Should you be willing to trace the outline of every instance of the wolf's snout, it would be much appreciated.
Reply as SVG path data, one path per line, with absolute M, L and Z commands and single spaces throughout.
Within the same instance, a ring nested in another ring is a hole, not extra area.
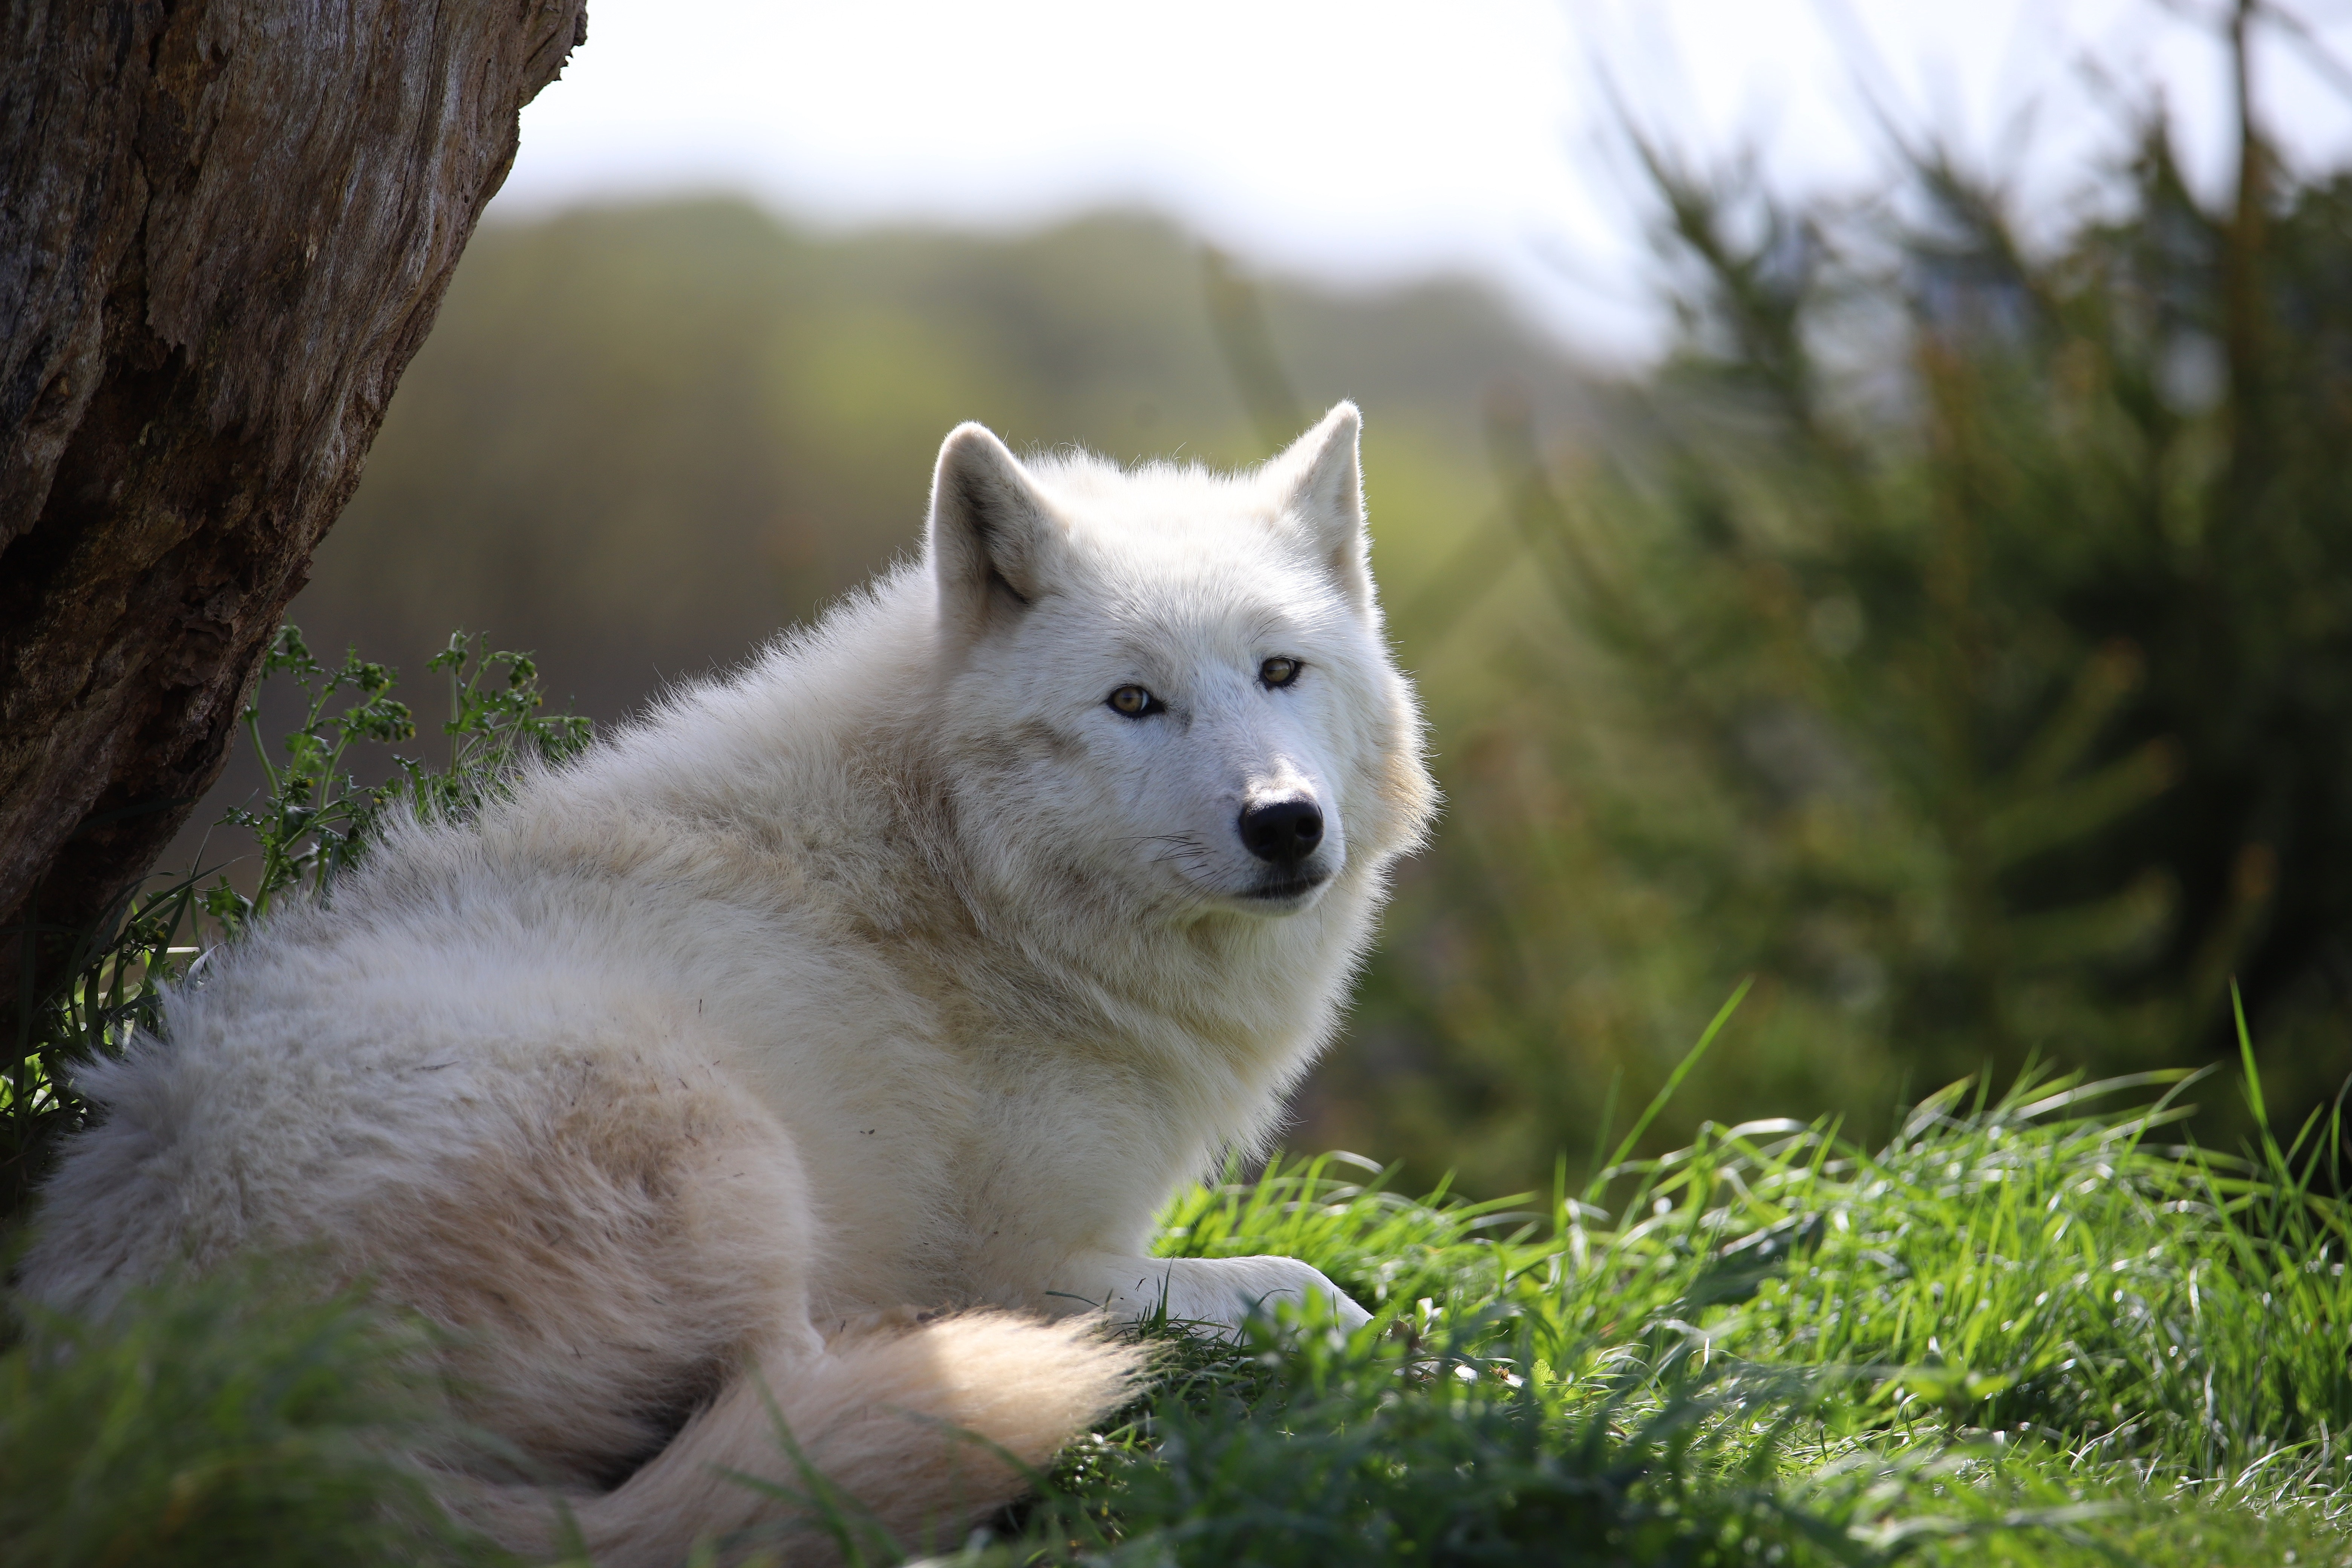
M 1239 817 L 1239 833 L 1245 847 L 1257 858 L 1276 865 L 1295 865 L 1311 856 L 1321 841 L 1324 829 L 1323 813 L 1314 802 L 1301 797 L 1265 803 L 1245 807 Z

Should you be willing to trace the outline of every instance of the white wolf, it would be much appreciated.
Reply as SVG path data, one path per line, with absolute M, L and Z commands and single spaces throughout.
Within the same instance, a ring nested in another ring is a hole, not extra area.
M 1343 403 L 1284 454 L 1247 475 L 1066 457 L 1023 463 L 981 426 L 954 430 L 937 461 L 925 553 L 730 679 L 684 691 L 572 765 L 539 773 L 471 826 L 400 826 L 328 901 L 278 917 L 168 1000 L 169 1038 L 86 1075 L 104 1116 L 64 1157 L 23 1278 L 37 1299 L 92 1310 L 135 1283 L 243 1252 L 301 1251 L 457 1331 L 446 1355 L 463 1413 L 529 1457 L 569 1504 L 600 1564 L 676 1563 L 696 1537 L 773 1521 L 781 1505 L 721 1473 L 781 1467 L 766 1393 L 811 1462 L 904 1539 L 981 1518 L 1021 1486 L 988 1444 L 1034 1465 L 1124 1396 L 1139 1355 L 1103 1335 L 1088 1308 L 1236 1323 L 1269 1295 L 1322 1292 L 1351 1323 L 1365 1317 L 1316 1270 L 1291 1258 L 1149 1259 L 1154 1208 L 1228 1147 L 1258 1145 L 1331 1026 L 1395 858 L 1416 841 L 1433 805 L 1412 694 L 1387 654 L 1362 531 L 1357 410 Z M 548 1491 L 452 1477 L 452 1495 L 521 1547 L 551 1541 Z

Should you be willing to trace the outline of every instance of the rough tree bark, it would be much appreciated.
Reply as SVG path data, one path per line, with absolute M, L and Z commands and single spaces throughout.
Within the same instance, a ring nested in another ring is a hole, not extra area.
M 0 974 L 14 982 L 45 948 L 23 931 L 88 926 L 144 873 L 224 765 L 236 716 L 315 547 L 351 495 L 394 384 L 426 333 L 459 254 L 517 151 L 519 113 L 585 37 L 584 0 L 0 0 Z M 0 984 L 0 1015 L 18 986 Z

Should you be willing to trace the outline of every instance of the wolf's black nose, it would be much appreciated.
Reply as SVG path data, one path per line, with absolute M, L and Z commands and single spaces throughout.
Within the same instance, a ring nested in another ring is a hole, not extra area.
M 1239 818 L 1239 833 L 1246 847 L 1257 858 L 1276 864 L 1295 864 L 1313 854 L 1323 836 L 1323 815 L 1312 800 L 1295 798 L 1265 803 L 1244 808 Z

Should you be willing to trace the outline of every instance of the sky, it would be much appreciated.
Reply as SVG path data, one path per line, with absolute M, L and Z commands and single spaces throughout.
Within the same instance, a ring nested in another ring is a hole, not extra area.
M 1261 0 L 1146 5 L 1119 0 L 591 0 L 589 42 L 523 115 L 521 150 L 494 216 L 670 192 L 737 190 L 800 222 L 832 229 L 913 223 L 1003 232 L 1108 205 L 1159 210 L 1257 267 L 1355 288 L 1465 272 L 1490 282 L 1574 349 L 1621 363 L 1656 352 L 1664 319 L 1643 286 L 1647 211 L 1631 171 L 1625 125 L 1703 163 L 1753 149 L 1761 177 L 1790 192 L 1866 190 L 1884 178 L 1887 124 L 1937 133 L 2011 184 L 2023 209 L 2055 215 L 2081 197 L 2084 173 L 2158 91 L 2175 113 L 2194 178 L 2223 190 L 2234 146 L 2225 58 L 2212 40 L 2223 0 Z M 2254 57 L 2258 100 L 2292 161 L 2312 168 L 2352 153 L 2352 0 L 2271 0 L 2297 25 L 2269 26 Z

